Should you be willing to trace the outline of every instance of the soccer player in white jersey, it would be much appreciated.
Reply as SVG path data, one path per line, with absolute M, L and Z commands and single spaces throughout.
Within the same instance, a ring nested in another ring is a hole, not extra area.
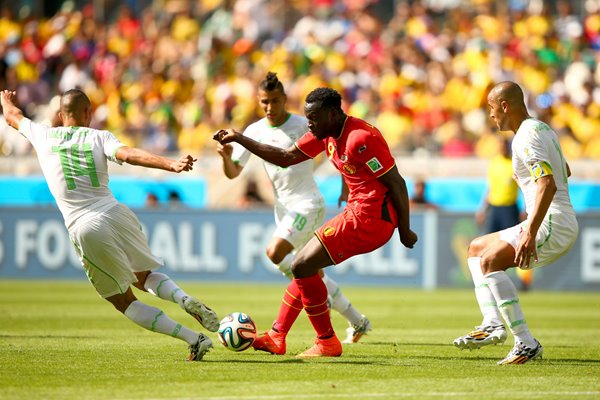
M 324 200 L 313 177 L 314 161 L 308 160 L 286 168 L 282 168 L 267 162 L 263 163 L 266 172 L 272 183 L 275 197 L 274 213 L 277 227 L 265 252 L 269 258 L 286 277 L 292 279 L 291 265 L 297 250 L 302 248 L 312 237 L 315 230 L 322 224 L 325 213 Z M 269 72 L 259 86 L 258 101 L 265 114 L 264 118 L 248 126 L 243 134 L 257 141 L 282 148 L 287 148 L 308 131 L 307 121 L 305 117 L 289 113 L 286 109 L 286 95 L 282 84 L 274 72 Z M 335 281 L 322 272 L 322 278 L 327 287 L 331 308 L 337 311 L 345 317 L 350 325 L 347 329 L 347 336 L 343 343 L 355 343 L 365 334 L 372 329 L 370 321 L 353 307 L 349 301 L 343 294 Z M 218 144 L 217 150 L 223 161 L 223 169 L 226 176 L 231 179 L 238 177 L 252 154 L 241 145 L 236 144 Z
M 516 226 L 476 238 L 470 244 L 468 252 L 468 264 L 475 287 L 476 296 L 483 318 L 481 325 L 471 332 L 454 340 L 454 344 L 461 349 L 477 349 L 486 345 L 503 343 L 507 337 L 503 319 L 515 338 L 514 348 L 497 364 L 521 364 L 542 356 L 543 348 L 539 341 L 532 336 L 525 319 L 514 284 L 505 271 L 513 267 L 527 269 L 545 266 L 555 261 L 568 252 L 575 242 L 578 234 L 578 224 L 569 196 L 567 179 L 570 175 L 569 167 L 563 156 L 557 135 L 548 125 L 529 116 L 521 89 L 516 83 L 506 81 L 494 86 L 488 96 L 489 114 L 500 130 L 515 132 L 512 144 L 512 162 L 516 180 L 524 195 L 526 205 L 527 219 Z
M 145 329 L 172 336 L 187 342 L 191 351 L 187 360 L 199 362 L 212 345 L 211 339 L 184 326 L 169 318 L 161 309 L 144 304 L 133 295 L 132 286 L 179 305 L 209 331 L 217 331 L 219 324 L 217 314 L 197 299 L 187 294 L 165 274 L 154 271 L 164 263 L 152 254 L 138 219 L 130 209 L 116 200 L 108 187 L 108 160 L 121 164 L 126 163 L 175 172 L 190 171 L 195 161 L 190 155 L 174 160 L 149 153 L 140 149 L 125 146 L 110 132 L 89 128 L 92 112 L 90 100 L 81 90 L 73 89 L 61 95 L 59 116 L 63 126 L 51 127 L 35 123 L 24 116 L 21 110 L 13 104 L 16 92 L 4 90 L 0 92 L 0 100 L 6 122 L 31 142 L 36 152 L 45 178 L 62 214 L 71 240 L 89 279 L 98 293 L 128 318 Z

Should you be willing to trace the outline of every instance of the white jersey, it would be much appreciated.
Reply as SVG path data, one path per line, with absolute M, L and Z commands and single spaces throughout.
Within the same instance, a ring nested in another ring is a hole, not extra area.
M 109 178 L 107 160 L 122 164 L 115 156 L 115 152 L 125 145 L 109 132 L 83 127 L 51 127 L 35 123 L 25 117 L 19 124 L 19 132 L 31 142 L 37 154 L 43 174 L 62 214 L 68 229 L 74 226 L 75 222 L 85 215 L 91 216 L 109 209 L 118 203 L 108 187 Z
M 263 161 L 264 168 L 272 184 L 276 202 L 288 209 L 296 209 L 300 208 L 305 210 L 324 207 L 324 200 L 314 179 L 313 173 L 314 165 L 313 160 L 309 159 L 298 164 L 285 168 Z M 276 127 L 271 126 L 266 117 L 248 126 L 243 134 L 256 141 L 280 148 L 289 148 L 302 136 L 308 131 L 307 120 L 302 116 L 290 114 L 289 118 L 281 125 Z M 233 143 L 234 149 L 232 155 L 232 160 L 242 166 L 246 165 L 252 153 L 237 143 Z
M 532 118 L 523 121 L 516 133 L 512 143 L 513 167 L 518 183 L 524 194 L 527 215 L 531 215 L 534 210 L 537 188 L 534 181 L 540 177 L 553 174 L 557 189 L 548 211 L 554 213 L 575 214 L 569 197 L 567 175 L 567 166 L 563 156 L 557 135 L 547 124 Z

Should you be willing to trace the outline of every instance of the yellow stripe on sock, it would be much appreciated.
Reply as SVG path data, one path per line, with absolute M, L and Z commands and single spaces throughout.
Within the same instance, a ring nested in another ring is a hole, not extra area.
M 307 306 L 305 305 L 304 307 L 305 309 L 319 307 L 324 305 L 327 304 L 327 301 L 326 301 L 322 303 L 317 305 Z
M 284 298 L 282 301 L 282 302 L 291 308 L 296 310 L 300 310 L 301 312 L 302 308 L 299 308 L 295 307 L 287 302 Z
M 307 314 L 309 317 L 313 317 L 321 315 L 326 313 L 329 312 L 329 309 L 326 309 L 326 310 L 320 313 L 314 314 L 310 314 L 307 310 Z

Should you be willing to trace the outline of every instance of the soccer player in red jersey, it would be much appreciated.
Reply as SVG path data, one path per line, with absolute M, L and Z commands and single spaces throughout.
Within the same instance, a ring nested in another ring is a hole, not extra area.
M 293 279 L 285 292 L 277 319 L 270 330 L 255 340 L 253 348 L 277 354 L 285 354 L 286 348 L 285 337 L 301 311 L 305 310 L 317 334 L 315 345 L 297 356 L 303 358 L 341 356 L 342 347 L 332 327 L 327 306 L 327 290 L 318 273 L 320 269 L 339 263 L 353 256 L 370 252 L 384 245 L 398 227 L 401 243 L 411 249 L 417 241 L 417 235 L 410 229 L 409 216 L 409 203 L 405 181 L 399 173 L 387 144 L 379 130 L 363 120 L 346 115 L 341 108 L 341 95 L 331 88 L 319 88 L 312 91 L 306 98 L 304 111 L 307 118 L 309 131 L 287 150 L 257 142 L 232 129 L 218 131 L 213 138 L 221 143 L 237 142 L 264 160 L 282 167 L 290 166 L 314 157 L 324 151 L 329 159 L 342 175 L 347 189 L 347 204 L 341 213 L 326 222 L 315 232 L 315 236 L 299 251 L 292 265 Z

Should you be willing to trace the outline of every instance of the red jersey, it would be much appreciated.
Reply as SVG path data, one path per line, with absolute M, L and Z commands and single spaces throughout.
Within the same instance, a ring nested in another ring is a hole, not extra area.
M 363 120 L 348 116 L 345 122 L 339 138 L 328 137 L 322 140 L 317 139 L 311 132 L 306 133 L 295 143 L 296 147 L 310 158 L 314 158 L 323 151 L 326 151 L 328 158 L 341 173 L 349 189 L 348 206 L 355 210 L 377 217 L 381 217 L 385 199 L 389 189 L 377 179 L 394 167 L 395 163 L 386 141 L 378 129 Z M 396 221 L 395 214 L 392 221 Z

